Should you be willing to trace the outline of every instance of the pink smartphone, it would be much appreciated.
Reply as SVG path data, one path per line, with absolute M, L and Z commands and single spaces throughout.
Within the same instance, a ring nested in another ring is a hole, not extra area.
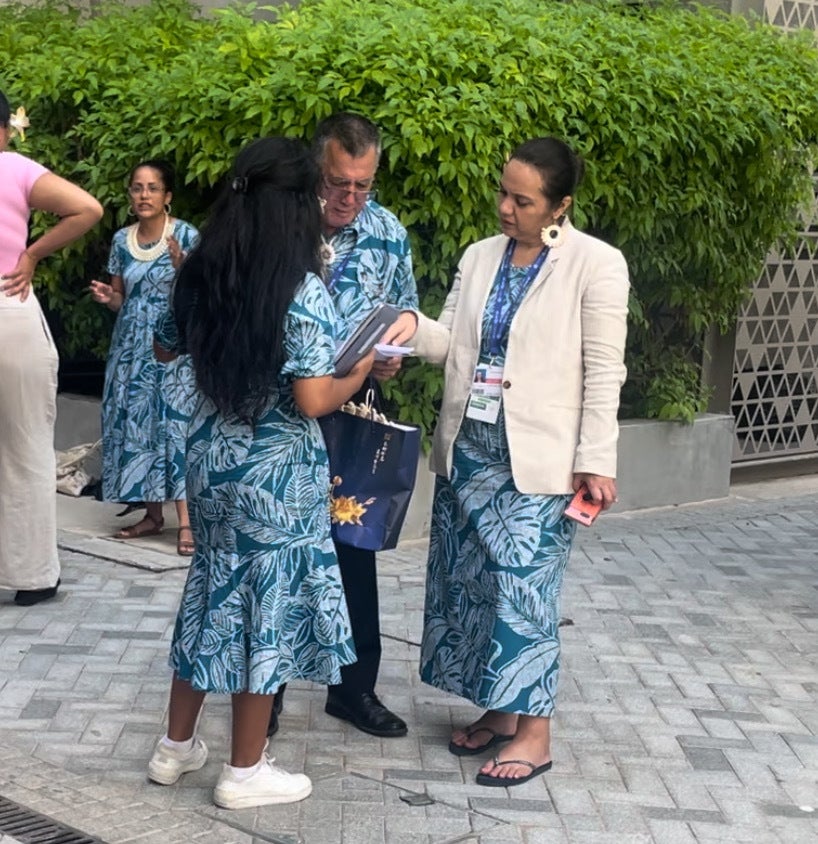
M 565 511 L 566 516 L 575 520 L 586 526 L 590 526 L 594 521 L 602 509 L 602 502 L 597 503 L 593 500 L 586 486 L 583 484 L 572 499 Z

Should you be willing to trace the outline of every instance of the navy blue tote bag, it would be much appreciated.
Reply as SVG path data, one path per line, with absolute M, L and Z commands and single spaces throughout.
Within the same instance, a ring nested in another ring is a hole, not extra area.
M 324 435 L 330 462 L 332 535 L 336 542 L 371 551 L 387 550 L 395 547 L 407 512 L 415 482 L 420 446 L 420 430 L 416 427 L 386 423 L 340 410 L 318 420 Z

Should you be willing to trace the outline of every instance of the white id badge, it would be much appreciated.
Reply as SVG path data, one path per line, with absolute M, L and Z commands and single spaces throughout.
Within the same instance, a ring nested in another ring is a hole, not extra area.
M 469 401 L 466 412 L 468 418 L 491 423 L 496 423 L 499 414 L 501 403 L 503 368 L 497 365 L 480 363 L 476 366 L 471 387 Z

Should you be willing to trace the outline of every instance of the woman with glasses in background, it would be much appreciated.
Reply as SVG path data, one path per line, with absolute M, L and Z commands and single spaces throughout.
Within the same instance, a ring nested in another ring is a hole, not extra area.
M 150 160 L 138 164 L 131 173 L 129 183 L 130 212 L 136 217 L 136 223 L 115 232 L 107 268 L 111 277 L 109 285 L 95 280 L 90 283 L 92 299 L 118 313 L 107 362 L 102 407 L 103 459 L 102 499 L 130 503 L 145 503 L 146 513 L 140 521 L 115 533 L 116 538 L 131 539 L 160 534 L 164 525 L 163 502 L 174 500 L 178 518 L 177 553 L 190 557 L 195 549 L 185 499 L 184 453 L 187 423 L 192 407 L 194 380 L 189 359 L 185 355 L 165 365 L 154 358 L 152 343 L 156 321 L 166 312 L 175 273 L 185 255 L 198 241 L 198 231 L 188 223 L 170 216 L 175 173 L 166 161 Z

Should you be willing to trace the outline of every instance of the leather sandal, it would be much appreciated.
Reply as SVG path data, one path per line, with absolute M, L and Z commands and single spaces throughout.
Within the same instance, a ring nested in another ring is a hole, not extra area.
M 195 542 L 193 538 L 193 533 L 190 525 L 181 525 L 177 531 L 177 554 L 181 556 L 190 557 L 195 553 Z M 187 531 L 192 536 L 190 540 L 181 538 L 183 531 Z
M 114 534 L 114 538 L 121 539 L 137 539 L 150 536 L 158 535 L 162 532 L 164 521 L 163 519 L 156 520 L 147 513 L 141 521 L 131 526 L 122 529 Z

